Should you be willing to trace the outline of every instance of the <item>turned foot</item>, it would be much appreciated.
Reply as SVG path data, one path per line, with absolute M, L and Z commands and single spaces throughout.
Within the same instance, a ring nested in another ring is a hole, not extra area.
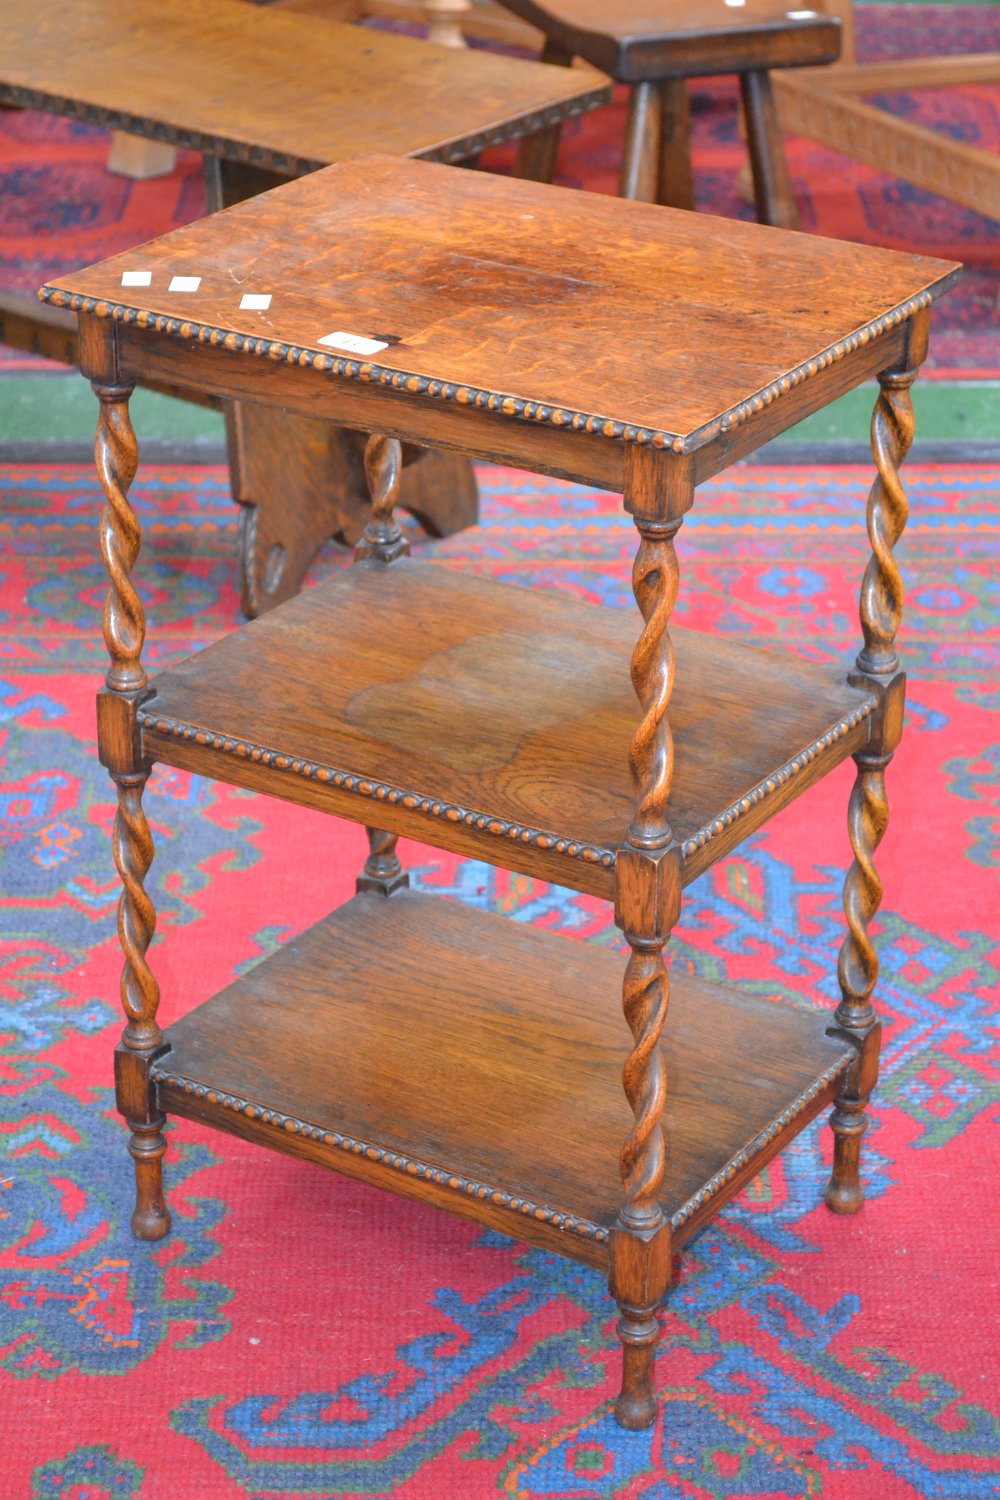
M 617 1332 L 622 1348 L 622 1384 L 613 1409 L 619 1425 L 631 1430 L 648 1428 L 655 1421 L 657 1406 L 653 1385 L 655 1352 L 660 1332 L 656 1311 L 669 1286 L 671 1259 L 671 1233 L 669 1224 L 660 1217 L 645 1227 L 628 1227 L 620 1222 L 612 1232 L 609 1288 L 617 1303 L 620 1315 Z
M 135 1163 L 136 1201 L 131 1221 L 132 1232 L 141 1240 L 154 1241 L 161 1239 L 168 1233 L 171 1223 L 164 1196 L 162 1166 L 166 1143 L 162 1130 L 165 1123 L 163 1117 L 149 1123 L 129 1122 L 131 1133 L 127 1147 Z
M 621 1315 L 617 1330 L 623 1349 L 622 1385 L 614 1406 L 615 1417 L 620 1425 L 631 1430 L 642 1430 L 652 1425 L 658 1412 L 653 1387 L 655 1347 L 660 1334 L 655 1309 L 634 1309 L 620 1306 Z
M 860 1177 L 860 1155 L 861 1139 L 869 1125 L 865 1110 L 867 1100 L 840 1099 L 837 1103 L 830 1120 L 835 1137 L 834 1157 L 832 1174 L 825 1193 L 825 1202 L 832 1211 L 841 1214 L 852 1214 L 860 1209 L 864 1200 L 864 1192 Z

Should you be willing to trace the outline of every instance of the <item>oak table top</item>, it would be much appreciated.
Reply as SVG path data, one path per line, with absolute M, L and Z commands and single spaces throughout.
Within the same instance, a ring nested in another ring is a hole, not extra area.
M 290 363 L 315 380 L 355 382 L 407 398 L 433 426 L 435 408 L 462 409 L 490 419 L 469 451 L 519 462 L 507 430 L 543 427 L 563 442 L 550 444 L 545 469 L 621 489 L 619 463 L 586 462 L 582 449 L 642 447 L 704 457 L 697 478 L 704 477 L 886 365 L 892 332 L 959 278 L 958 265 L 917 255 L 837 241 L 416 162 L 371 155 L 338 164 L 44 287 L 43 300 L 116 318 L 127 347 L 133 325 L 193 344 L 222 344 L 250 364 Z M 217 359 L 204 361 L 202 379 L 232 381 Z M 246 293 L 271 298 L 264 310 L 241 308 Z M 176 276 L 199 278 L 194 290 L 177 289 Z M 157 341 L 145 330 L 141 342 L 148 360 Z M 128 285 L 138 273 L 149 285 Z
M 466 158 L 499 141 L 521 138 L 607 101 L 608 81 L 593 71 L 570 70 L 472 50 L 456 50 L 404 36 L 226 0 L 174 0 L 154 7 L 141 0 L 5 0 L 0 10 L 0 102 L 39 108 L 187 146 L 226 159 L 247 161 L 290 176 L 313 170 L 365 148 L 450 161 Z

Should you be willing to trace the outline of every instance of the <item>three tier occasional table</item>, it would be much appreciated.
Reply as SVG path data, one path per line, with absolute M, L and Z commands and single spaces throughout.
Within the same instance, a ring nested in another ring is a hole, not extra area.
M 373 155 L 340 164 L 42 289 L 43 299 L 79 312 L 81 362 L 100 399 L 96 457 L 106 502 L 99 536 L 110 579 L 103 622 L 111 666 L 98 697 L 99 752 L 119 791 L 113 850 L 120 874 L 125 1032 L 116 1052 L 117 1092 L 136 1166 L 135 1234 L 156 1241 L 170 1226 L 162 1185 L 165 1115 L 182 1115 L 437 1205 L 605 1270 L 619 1308 L 625 1371 L 615 1413 L 630 1428 L 651 1423 L 657 1315 L 675 1252 L 831 1100 L 836 1149 L 827 1203 L 841 1213 L 860 1207 L 859 1147 L 877 1067 L 876 958 L 868 926 L 882 894 L 872 858 L 887 821 L 883 774 L 901 734 L 904 681 L 893 644 L 903 603 L 894 549 L 907 515 L 898 469 L 913 436 L 909 389 L 926 349 L 930 301 L 958 278 L 954 264 Z M 138 461 L 127 405 L 136 380 L 181 381 L 213 394 L 301 412 L 364 431 L 372 510 L 354 566 L 151 680 L 141 664 L 146 621 L 135 576 L 141 532 L 127 495 Z M 877 474 L 867 510 L 872 555 L 861 585 L 862 650 L 843 672 L 669 625 L 680 579 L 674 541 L 702 481 L 873 374 L 881 384 L 872 426 Z M 162 1033 L 149 947 L 156 916 L 144 883 L 154 851 L 141 797 L 152 764 L 160 761 L 366 824 L 371 848 L 353 899 Z M 760 999 L 667 969 L 664 952 L 687 884 L 848 755 L 855 759 L 839 1004 L 833 1015 Z M 621 492 L 638 535 L 633 578 L 638 617 L 412 560 L 394 516 L 404 442 L 427 443 Z M 411 890 L 395 850 L 400 834 L 611 900 L 629 958 Z M 240 309 L 243 295 L 266 283 L 273 296 L 266 312 Z M 166 294 L 176 275 L 199 277 L 197 290 Z

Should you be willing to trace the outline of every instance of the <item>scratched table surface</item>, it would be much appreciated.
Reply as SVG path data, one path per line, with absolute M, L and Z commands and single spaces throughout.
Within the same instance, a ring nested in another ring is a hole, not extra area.
M 648 441 L 697 448 L 735 420 L 748 400 L 774 404 L 820 369 L 826 372 L 958 279 L 958 266 L 920 256 L 565 190 L 430 163 L 366 156 L 315 173 L 59 281 L 42 291 L 47 301 L 110 311 L 132 323 L 169 319 L 168 333 L 278 358 L 297 348 L 311 367 L 324 374 L 382 383 L 511 415 L 571 428 L 597 423 L 630 424 Z M 247 297 L 270 298 L 266 307 L 243 306 Z

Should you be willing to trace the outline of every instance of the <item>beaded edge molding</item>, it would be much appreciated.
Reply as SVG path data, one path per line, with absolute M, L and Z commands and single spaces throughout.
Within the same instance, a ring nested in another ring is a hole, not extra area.
M 547 1223 L 558 1229 L 592 1241 L 605 1242 L 610 1238 L 608 1229 L 572 1215 L 514 1196 L 499 1188 L 432 1166 L 401 1153 L 299 1120 L 255 1103 L 179 1076 L 161 1065 L 150 1069 L 150 1080 L 178 1088 L 185 1094 L 261 1122 L 368 1159 L 416 1178 L 428 1181 Z
M 872 696 L 864 701 L 854 710 L 745 795 L 733 803 L 716 818 L 685 842 L 682 847 L 685 858 L 689 858 L 721 835 L 754 807 L 778 790 L 784 783 L 795 778 L 823 752 L 850 733 L 873 714 L 878 705 L 878 697 Z
M 311 369 L 338 378 L 380 385 L 409 394 L 489 411 L 526 421 L 687 455 L 707 445 L 714 437 L 738 427 L 809 378 L 902 323 L 933 301 L 932 292 L 925 290 L 885 314 L 685 436 L 468 385 L 445 381 L 372 363 L 325 354 L 313 349 L 250 335 L 69 291 L 49 282 L 38 291 L 39 301 L 182 339 Z
M 174 1073 L 160 1063 L 150 1068 L 150 1081 L 177 1088 L 187 1096 L 218 1106 L 240 1115 L 369 1160 L 412 1177 L 419 1178 L 540 1221 L 591 1242 L 605 1244 L 610 1238 L 609 1228 L 511 1194 L 503 1189 L 426 1164 L 410 1156 L 300 1120 L 246 1099 L 200 1084 Z M 853 1048 L 833 1064 L 671 1217 L 671 1228 L 678 1229 L 728 1185 L 776 1136 L 806 1109 L 851 1063 L 855 1055 Z
M 175 145 L 293 177 L 302 176 L 334 164 L 329 159 L 307 157 L 204 132 L 151 121 L 148 117 L 88 104 L 72 98 L 8 84 L 0 88 L 0 103 L 38 110 Z M 452 141 L 412 153 L 413 158 L 453 165 L 461 163 L 490 147 L 522 139 L 586 113 L 610 101 L 609 86 L 598 86 L 561 103 L 551 104 Z
M 726 1165 L 721 1171 L 717 1173 L 671 1217 L 671 1226 L 674 1230 L 680 1227 L 736 1177 L 789 1123 L 806 1109 L 855 1059 L 857 1053 L 853 1048 L 832 1065 Z
M 591 845 L 463 807 L 370 778 L 283 753 L 251 742 L 204 729 L 139 707 L 139 726 L 184 742 L 197 744 L 230 756 L 393 805 L 524 844 L 611 871 L 617 864 L 617 851 Z M 817 757 L 871 716 L 879 701 L 873 695 L 826 732 L 681 845 L 686 860 L 720 836 L 756 806 L 809 766 Z
M 137 716 L 141 728 L 216 750 L 239 759 L 260 764 L 384 803 L 395 805 L 455 824 L 464 824 L 475 829 L 609 869 L 615 865 L 614 852 L 520 824 L 516 824 L 436 798 L 405 790 L 369 777 L 333 768 L 156 714 L 140 709 Z

